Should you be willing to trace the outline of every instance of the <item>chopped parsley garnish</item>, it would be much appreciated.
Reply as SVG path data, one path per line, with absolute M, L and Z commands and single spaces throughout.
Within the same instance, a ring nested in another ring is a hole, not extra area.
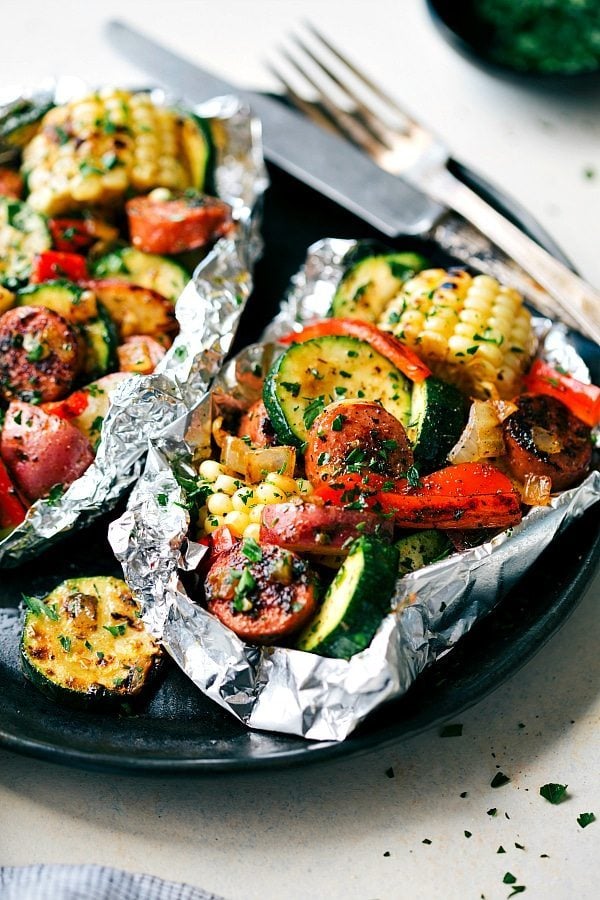
M 388 778 L 393 778 L 396 776 L 395 775 L 393 767 L 388 767 L 390 768 L 386 769 L 385 774 Z
M 508 899 L 516 894 L 523 893 L 526 889 L 526 887 L 522 885 L 515 885 L 512 891 L 508 896 Z
M 233 604 L 234 611 L 243 612 L 248 610 L 250 603 L 247 599 L 247 595 L 257 588 L 257 584 L 249 569 L 245 568 L 241 574 L 235 589 Z
M 470 838 L 472 835 L 472 833 L 470 831 L 466 830 L 465 829 L 464 834 L 466 838 Z
M 497 850 L 497 854 L 502 854 L 506 853 L 506 852 L 502 845 L 500 845 Z
M 304 425 L 307 430 L 310 430 L 314 422 L 323 410 L 325 405 L 325 399 L 323 395 L 321 395 L 310 402 L 305 409 L 303 415 L 303 419 Z
M 516 849 L 525 850 L 525 846 L 517 842 L 516 841 L 514 845 Z
M 516 883 L 516 878 L 512 873 L 508 872 L 506 872 L 503 878 L 503 883 L 508 884 L 512 884 Z
M 559 804 L 565 797 L 566 791 L 569 786 L 555 783 L 548 783 L 540 787 L 539 792 L 541 796 L 553 805 Z
M 463 791 L 459 795 L 461 799 L 465 799 L 468 795 L 468 793 L 467 791 Z
M 181 362 L 187 358 L 188 352 L 187 348 L 182 345 L 175 348 L 175 349 L 173 354 L 176 360 Z
M 36 615 L 42 614 L 54 621 L 58 621 L 59 617 L 55 609 L 47 604 L 41 599 L 28 595 L 22 594 L 23 601 L 29 610 Z
M 84 645 L 88 650 L 93 651 L 93 646 L 90 642 L 86 640 Z
M 463 725 L 460 723 L 453 723 L 445 726 L 440 730 L 439 735 L 441 737 L 453 737 L 462 736 L 463 729 Z
M 242 544 L 242 553 L 252 562 L 261 562 L 263 557 L 262 549 L 258 543 L 252 538 L 245 538 Z
M 498 788 L 503 786 L 510 782 L 511 779 L 502 772 L 497 772 L 489 785 L 493 788 Z
M 66 653 L 70 652 L 72 644 L 71 638 L 68 637 L 61 634 L 59 637 L 59 641 Z
M 430 845 L 432 842 L 430 839 L 426 838 L 421 842 L 424 844 Z
M 408 482 L 409 488 L 418 488 L 420 484 L 420 479 L 419 472 L 416 466 L 410 466 L 404 474 Z
M 583 829 L 596 820 L 596 815 L 592 812 L 588 812 L 586 813 L 581 813 L 577 818 L 577 822 Z
M 282 387 L 288 391 L 294 397 L 298 397 L 300 390 L 300 383 L 281 382 Z
M 497 812 L 497 808 L 489 808 L 491 809 L 487 810 L 487 815 L 490 816 L 496 816 Z
M 105 626 L 107 625 L 102 626 L 106 630 L 114 637 L 116 637 L 124 635 L 127 626 L 125 622 L 121 624 Z
M 159 493 L 156 498 L 157 499 L 157 503 L 162 507 L 166 507 L 168 502 L 168 498 L 167 494 L 163 493 Z
M 27 354 L 26 358 L 30 362 L 36 362 L 42 359 L 44 355 L 44 345 L 40 342 L 36 342 L 31 348 Z
M 334 419 L 331 426 L 333 431 L 337 432 L 341 432 L 343 425 L 345 421 L 346 417 L 339 413 Z
M 318 466 L 328 465 L 330 458 L 330 454 L 327 452 L 321 452 L 318 456 L 317 461 Z
M 18 412 L 13 415 L 13 420 L 16 424 L 21 425 L 22 421 L 22 412 L 20 409 Z
M 50 490 L 46 499 L 47 504 L 52 506 L 58 504 L 64 493 L 65 489 L 64 484 L 59 483 L 52 486 Z

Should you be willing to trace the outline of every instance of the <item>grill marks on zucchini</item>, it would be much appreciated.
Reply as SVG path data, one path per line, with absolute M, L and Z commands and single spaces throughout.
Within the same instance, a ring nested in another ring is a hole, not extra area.
M 308 439 L 309 430 L 317 417 L 327 405 L 341 399 L 357 399 L 366 398 L 379 403 L 404 425 L 410 421 L 410 392 L 407 379 L 393 364 L 366 343 L 355 338 L 343 336 L 327 336 L 293 345 L 281 356 L 268 374 L 264 384 L 263 399 L 270 419 L 281 442 L 302 447 Z
M 21 647 L 21 656 L 25 672 L 33 683 L 51 699 L 90 709 L 120 704 L 138 696 L 156 669 L 162 653 L 158 643 L 146 630 L 139 616 L 139 607 L 125 583 L 121 579 L 105 576 L 66 580 L 42 600 L 24 597 L 26 608 Z

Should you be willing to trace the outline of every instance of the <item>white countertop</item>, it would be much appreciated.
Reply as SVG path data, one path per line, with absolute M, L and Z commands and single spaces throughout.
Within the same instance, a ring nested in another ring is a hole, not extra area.
M 512 872 L 531 898 L 595 898 L 599 881 L 600 791 L 599 768 L 600 581 L 598 577 L 572 618 L 537 657 L 495 693 L 458 718 L 465 727 L 461 738 L 441 739 L 436 731 L 361 758 L 307 769 L 200 779 L 150 779 L 86 773 L 0 752 L 0 865 L 58 862 L 107 864 L 189 882 L 234 900 L 329 897 L 361 900 L 503 898 L 512 890 L 502 877 Z M 444 137 L 456 156 L 510 191 L 536 216 L 590 281 L 600 287 L 598 216 L 600 202 L 600 95 L 558 96 L 509 85 L 467 65 L 443 43 L 428 21 L 421 0 L 328 1 L 222 0 L 218 2 L 43 2 L 5 0 L 0 38 L 0 86 L 16 80 L 33 82 L 49 73 L 77 74 L 93 82 L 145 83 L 148 77 L 111 51 L 101 35 L 101 22 L 116 14 L 233 81 L 263 89 L 276 86 L 261 64 L 284 35 L 305 16 L 314 22 Z M 568 800 L 554 807 L 539 796 L 539 787 L 547 782 L 568 783 Z M 512 782 L 494 791 L 489 785 L 498 765 Z M 576 816 L 594 810 L 599 821 L 581 830 Z

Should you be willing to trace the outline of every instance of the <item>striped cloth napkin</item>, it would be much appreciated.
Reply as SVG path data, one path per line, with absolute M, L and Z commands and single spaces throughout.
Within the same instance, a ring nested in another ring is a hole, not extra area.
M 223 900 L 223 898 L 190 885 L 168 881 L 149 875 L 131 873 L 108 867 L 92 865 L 77 866 L 63 865 L 35 865 L 26 867 L 0 867 L 0 900 Z

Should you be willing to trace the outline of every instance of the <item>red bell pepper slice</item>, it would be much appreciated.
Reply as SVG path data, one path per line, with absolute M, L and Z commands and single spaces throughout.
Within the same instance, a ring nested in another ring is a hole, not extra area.
M 585 384 L 570 376 L 560 372 L 541 360 L 536 360 L 524 380 L 525 387 L 529 393 L 547 394 L 562 402 L 577 417 L 591 427 L 596 427 L 600 422 L 600 388 L 594 385 Z
M 46 413 L 58 416 L 63 419 L 69 420 L 82 414 L 87 407 L 89 400 L 89 393 L 84 390 L 78 390 L 73 393 L 63 400 L 57 401 L 51 401 L 41 404 L 41 407 Z
M 301 342 L 328 335 L 345 335 L 355 337 L 371 345 L 375 350 L 388 359 L 408 378 L 414 382 L 421 382 L 431 375 L 431 371 L 419 357 L 408 347 L 392 334 L 382 331 L 374 325 L 359 319 L 347 318 L 328 318 L 304 327 L 300 332 L 294 332 L 282 337 L 280 341 L 287 344 Z
M 31 283 L 39 283 L 56 279 L 65 279 L 75 282 L 86 280 L 88 276 L 87 262 L 84 256 L 74 253 L 54 251 L 46 251 L 38 256 L 35 260 Z
M 26 509 L 17 495 L 16 490 L 2 461 L 0 459 L 0 539 L 4 537 L 25 519 L 26 513 Z
M 420 479 L 418 486 L 411 487 L 406 480 L 388 481 L 381 486 L 381 476 L 370 476 L 367 486 L 356 476 L 343 476 L 334 483 L 319 487 L 315 492 L 322 500 L 340 505 L 352 505 L 358 503 L 393 515 L 398 527 L 417 529 L 437 528 L 446 529 L 507 528 L 520 522 L 522 517 L 520 497 L 509 478 L 491 465 L 484 463 L 465 463 L 445 468 Z

